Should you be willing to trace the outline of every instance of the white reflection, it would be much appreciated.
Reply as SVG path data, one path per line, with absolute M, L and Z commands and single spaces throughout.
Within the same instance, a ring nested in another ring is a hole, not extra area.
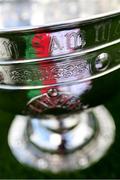
M 80 121 L 79 125 L 70 132 L 72 133 L 67 132 L 69 133 L 66 133 L 66 139 L 68 140 L 67 143 L 67 147 L 68 149 L 71 148 L 77 147 L 84 144 L 89 139 L 93 136 L 94 132 L 94 128 L 89 125 L 91 121 L 91 119 L 89 119 L 89 115 L 86 113 L 81 114 L 83 113 L 81 113 L 79 117 Z
M 62 138 L 61 135 L 54 133 L 52 135 L 51 133 L 50 139 L 50 143 L 53 145 L 59 146 L 61 143 Z
M 5 1 L 1 0 L 0 3 L 0 28 L 7 27 L 25 26 L 32 25 L 42 25 L 48 23 L 52 23 L 60 21 L 69 20 L 77 18 L 82 18 L 89 17 L 89 16 L 101 13 L 105 13 L 114 10 L 119 10 L 120 8 L 120 1 L 118 0 L 67 0 L 42 0 L 44 1 L 38 0 L 28 0 L 24 1 L 16 0 L 9 0 Z
M 30 140 L 39 147 L 44 148 L 42 149 L 52 150 L 56 150 L 57 146 L 59 146 L 61 142 L 61 135 L 52 132 L 45 127 L 41 125 L 41 122 L 37 119 L 34 118 L 31 122 L 33 132 L 32 132 L 30 136 Z
M 87 90 L 91 89 L 91 83 L 89 80 L 88 82 L 77 84 L 69 86 L 62 86 L 59 88 L 61 91 L 69 93 L 76 96 L 79 96 L 86 92 Z
M 84 79 L 91 76 L 90 70 L 89 66 L 87 62 L 84 58 L 80 57 L 79 58 L 75 58 L 74 61 L 72 61 L 68 60 L 67 63 L 69 66 L 78 67 L 76 68 L 70 69 L 72 70 L 66 73 L 67 74 L 71 73 L 71 75 L 69 75 L 66 79 L 66 76 L 62 76 L 62 82 L 66 82 L 67 81 L 69 82 L 78 80 L 83 79 Z M 71 84 L 67 86 L 61 86 L 60 85 L 59 90 L 65 93 L 67 93 L 71 94 L 75 96 L 79 96 L 83 94 L 87 91 L 91 89 L 92 85 L 91 81 L 86 81 L 86 82 L 74 84 L 73 85 Z M 59 78 L 58 77 L 57 82 L 61 82 L 61 78 Z M 77 72 L 78 70 L 78 74 Z

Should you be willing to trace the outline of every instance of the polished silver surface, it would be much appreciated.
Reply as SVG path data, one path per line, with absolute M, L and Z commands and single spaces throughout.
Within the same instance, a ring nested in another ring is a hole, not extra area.
M 29 0 L 25 1 L 21 0 L 6 0 L 0 2 L 0 93 L 1 99 L 4 97 L 8 103 L 1 102 L 1 109 L 11 111 L 15 114 L 18 113 L 14 120 L 9 133 L 8 140 L 11 149 L 16 158 L 22 163 L 40 170 L 49 170 L 53 172 L 70 171 L 78 169 L 85 169 L 100 159 L 107 151 L 114 141 L 115 132 L 115 128 L 112 117 L 104 107 L 99 105 L 114 94 L 116 90 L 113 87 L 118 84 L 120 64 L 120 4 L 119 0 L 50 0 Z M 16 100 L 21 108 L 16 107 Z M 92 109 L 88 108 L 98 106 Z
M 95 46 L 99 49 L 103 47 L 99 46 L 105 44 L 111 45 L 115 41 L 119 39 L 119 23 L 120 25 L 119 18 L 120 14 L 119 9 L 119 1 L 110 0 L 105 3 L 103 9 L 103 1 L 97 0 L 90 0 L 89 3 L 94 10 L 90 11 L 92 10 L 85 11 L 89 4 L 84 1 L 80 0 L 72 1 L 74 0 L 68 1 L 47 1 L 43 3 L 42 1 L 19 1 L 13 0 L 11 1 L 1 1 L 1 28 L 4 27 L 4 29 L 0 31 L 1 37 L 0 46 L 6 45 L 6 54 L 4 51 L 5 47 L 2 47 L 0 55 L 0 62 L 3 63 L 3 61 L 9 60 L 13 62 L 10 63 L 18 63 L 14 60 L 18 60 L 21 64 L 21 62 L 31 59 L 33 62 L 33 59 L 46 58 L 51 56 L 56 58 L 56 56 L 59 57 L 68 53 L 76 53 L 82 50 L 82 53 L 87 53 L 93 51 Z M 40 47 L 40 43 L 38 40 L 43 33 L 49 34 L 53 42 L 52 47 L 53 48 L 50 52 L 52 54 L 42 55 L 40 57 L 40 48 L 38 51 L 38 47 L 31 47 L 37 45 L 33 44 L 38 43 Z M 77 36 L 79 40 L 79 44 L 72 44 L 72 49 L 66 49 L 67 44 L 64 42 L 66 38 L 66 34 L 71 34 L 71 31 L 75 37 Z M 73 9 L 78 9 L 79 12 L 70 13 L 69 18 L 74 17 L 74 13 L 76 14 L 75 19 L 70 21 L 66 21 L 66 16 L 68 16 L 68 11 L 65 10 L 63 14 L 63 9 L 67 9 L 70 5 Z M 41 19 L 35 18 L 34 22 L 38 19 L 38 24 L 35 28 L 31 22 L 32 16 L 36 13 L 43 13 L 43 15 L 41 14 L 34 17 L 44 17 L 44 22 L 42 26 L 40 26 Z M 62 22 L 57 19 L 57 23 L 55 26 L 54 19 L 50 12 L 53 12 L 53 16 L 56 18 L 63 15 L 64 19 Z M 23 47 L 26 44 L 28 44 L 26 48 L 24 47 L 24 53 L 21 53 L 21 46 L 17 45 L 19 40 Z M 46 19 L 49 18 L 53 21 L 51 25 L 46 25 Z M 35 42 L 31 45 L 27 42 L 31 41 L 32 44 L 31 36 L 33 32 Z M 86 14 L 86 18 L 80 19 L 81 15 L 82 11 Z M 60 4 L 61 8 L 54 9 L 54 4 Z M 7 20 L 10 18 L 6 15 L 9 15 L 8 11 L 13 9 L 10 17 L 11 21 Z M 93 36 L 93 41 L 89 42 L 90 36 L 90 31 Z M 50 14 L 46 15 L 44 11 L 40 11 L 41 8 L 48 12 Z M 11 29 L 10 24 L 13 28 L 13 24 L 15 24 L 16 29 Z M 35 49 L 36 52 L 33 57 L 33 51 L 31 48 Z M 17 11 L 17 7 L 21 7 L 21 10 Z M 34 5 L 39 9 L 34 10 Z M 11 54 L 13 48 L 15 53 Z M 23 27 L 29 24 L 28 28 Z M 50 13 L 47 9 L 49 6 Z M 65 47 L 61 47 L 61 41 L 63 46 Z M 26 53 L 26 57 L 22 55 Z M 91 16 L 91 11 L 94 16 Z M 55 48 L 57 48 L 57 51 L 55 51 Z M 105 10 L 105 14 L 103 13 Z M 54 51 L 52 55 L 53 49 Z M 114 11 L 111 10 L 114 9 Z
M 1 62 L 0 71 L 0 79 L 1 83 L 0 86 L 1 88 L 10 89 L 31 89 L 35 88 L 37 89 L 45 87 L 53 86 L 58 85 L 65 85 L 81 83 L 87 81 L 106 75 L 118 69 L 119 69 L 120 64 L 119 55 L 119 41 L 115 42 L 117 43 L 112 43 L 106 47 L 105 45 L 99 49 L 94 49 L 94 51 L 90 52 L 90 51 L 85 53 L 81 52 L 80 55 L 73 55 L 69 54 L 69 56 L 59 58 L 59 57 L 52 59 L 35 60 L 35 63 L 32 58 L 31 62 L 23 62 L 19 63 L 15 60 L 15 64 L 11 62 L 6 62 L 5 60 L 2 64 Z M 38 86 L 38 84 L 34 82 L 39 81 L 43 81 L 47 80 L 48 84 Z M 52 78 L 56 80 L 56 82 L 51 82 Z M 100 52 L 103 51 L 103 53 Z
M 84 169 L 88 167 L 92 164 L 97 162 L 102 156 L 106 154 L 107 151 L 111 145 L 114 141 L 115 135 L 115 127 L 114 122 L 111 116 L 104 106 L 100 106 L 86 112 L 79 114 L 75 114 L 76 117 L 73 117 L 73 115 L 66 117 L 64 124 L 67 120 L 67 125 L 72 122 L 73 118 L 77 121 L 75 128 L 70 131 L 63 131 L 62 136 L 61 136 L 60 132 L 57 127 L 56 123 L 59 123 L 54 118 L 52 122 L 49 123 L 52 125 L 52 131 L 48 124 L 51 118 L 45 123 L 41 122 L 36 118 L 30 119 L 30 117 L 20 116 L 16 116 L 9 131 L 8 140 L 9 145 L 13 153 L 19 162 L 39 170 L 46 170 L 51 172 L 56 173 L 63 171 L 73 171 L 79 169 Z M 32 127 L 29 126 L 30 122 Z M 63 126 L 65 127 L 65 123 Z

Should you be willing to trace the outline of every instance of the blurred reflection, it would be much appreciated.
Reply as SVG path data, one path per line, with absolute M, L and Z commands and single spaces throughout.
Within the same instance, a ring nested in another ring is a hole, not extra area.
M 67 0 L 63 1 L 57 0 L 43 0 L 45 1 L 37 0 L 29 0 L 25 1 L 21 0 L 22 1 L 16 0 L 3 0 L 5 1 L 0 1 L 0 28 L 7 27 L 25 26 L 32 25 L 42 25 L 48 23 L 52 23 L 60 21 L 69 20 L 76 18 L 82 18 L 101 13 L 105 13 L 109 11 L 115 10 L 119 10 L 120 8 L 120 1 L 118 0 Z

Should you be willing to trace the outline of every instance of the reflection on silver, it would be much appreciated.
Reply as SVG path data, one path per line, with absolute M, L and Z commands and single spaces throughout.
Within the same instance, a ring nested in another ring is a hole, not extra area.
M 13 58 L 15 58 L 16 59 L 18 54 L 17 47 L 17 45 L 9 40 L 10 39 L 0 37 L 0 59 L 9 60 Z
M 49 152 L 51 151 L 56 152 L 61 150 L 62 151 L 62 149 L 60 149 L 60 147 L 63 143 L 63 139 L 65 140 L 64 149 L 64 154 L 66 150 L 67 151 L 72 151 L 83 146 L 88 141 L 89 141 L 96 132 L 95 132 L 93 119 L 89 120 L 88 116 L 86 114 L 82 115 L 75 115 L 77 114 L 69 116 L 66 118 L 64 118 L 64 122 L 66 122 L 66 124 L 71 121 L 71 123 L 73 118 L 79 120 L 80 120 L 75 128 L 69 132 L 68 129 L 63 126 L 64 129 L 66 129 L 66 133 L 65 131 L 62 135 L 58 133 L 60 131 L 60 127 L 55 129 L 52 127 L 54 129 L 50 129 L 54 131 L 50 131 L 49 127 L 48 126 L 41 126 L 46 124 L 41 123 L 38 119 L 32 119 L 31 124 L 32 133 L 31 134 L 30 129 L 28 129 L 28 137 L 31 142 L 32 143 L 45 150 Z M 51 119 L 47 119 L 47 118 L 43 121 L 51 121 Z M 55 116 L 54 118 L 53 116 L 52 121 L 54 120 L 55 122 Z M 56 121 L 58 121 L 57 119 L 56 117 Z M 55 130 L 56 132 L 56 133 L 54 132 Z M 91 127 L 90 125 L 91 123 Z M 47 127 L 47 130 L 46 128 Z
M 60 171 L 64 171 L 68 170 L 71 171 L 77 169 L 83 169 L 89 167 L 93 163 L 97 161 L 106 153 L 108 149 L 114 141 L 115 133 L 115 128 L 113 120 L 111 116 L 107 110 L 103 106 L 99 106 L 84 113 L 82 113 L 77 115 L 80 121 L 83 120 L 83 126 L 81 123 L 79 124 L 80 128 L 77 134 L 74 130 L 71 132 L 66 133 L 65 137 L 67 142 L 66 148 L 73 149 L 77 147 L 82 146 L 81 147 L 69 154 L 63 155 L 65 154 L 57 154 L 57 147 L 61 141 L 59 134 L 53 133 L 49 134 L 50 142 L 45 145 L 45 141 L 41 142 L 39 138 L 47 138 L 46 131 L 50 131 L 46 129 L 45 132 L 40 134 L 37 132 L 37 128 L 43 128 L 42 123 L 41 126 L 39 120 L 33 118 L 32 122 L 34 127 L 34 130 L 31 135 L 31 139 L 30 142 L 26 133 L 27 125 L 30 117 L 21 116 L 17 116 L 13 122 L 9 132 L 8 140 L 10 147 L 12 151 L 16 157 L 20 162 L 35 168 L 42 170 L 48 170 L 56 173 Z M 85 124 L 86 117 L 89 113 L 93 113 L 92 124 Z M 51 147 L 56 153 L 50 154 L 41 149 L 47 148 L 49 152 Z M 86 126 L 87 128 L 88 138 L 86 139 L 83 134 L 86 132 Z M 96 125 L 98 126 L 94 129 L 94 133 L 91 131 L 91 127 Z M 89 139 L 93 133 L 96 138 Z M 88 140 L 90 141 L 85 145 L 81 145 Z M 39 142 L 36 147 L 32 144 Z M 53 142 L 57 139 L 57 143 Z M 80 139 L 80 134 L 82 135 Z
M 108 67 L 110 63 L 110 58 L 108 53 L 102 53 L 96 58 L 95 63 L 95 67 L 96 71 L 99 71 L 97 72 L 101 71 L 105 71 Z
M 89 104 L 82 102 L 82 95 L 86 96 L 87 92 L 93 88 L 91 80 L 107 74 L 119 68 L 119 45 L 120 41 L 119 36 L 119 22 L 118 18 L 120 13 L 116 13 L 120 5 L 117 0 L 106 0 L 106 4 L 103 8 L 103 0 L 90 0 L 89 2 L 85 0 L 69 0 L 64 1 L 56 0 L 51 1 L 49 0 L 41 1 L 37 0 L 21 1 L 9 0 L 4 2 L 0 0 L 0 13 L 1 17 L 0 26 L 5 29 L 0 31 L 1 35 L 0 44 L 1 49 L 0 54 L 1 69 L 0 76 L 1 83 L 0 88 L 7 89 L 28 89 L 33 91 L 37 89 L 37 95 L 33 93 L 32 98 L 30 95 L 31 91 L 27 91 L 26 97 L 29 102 L 28 104 L 32 106 L 32 110 L 37 110 L 37 114 L 33 111 L 28 111 L 31 116 L 16 116 L 9 132 L 8 141 L 11 149 L 16 158 L 22 163 L 40 170 L 49 170 L 53 172 L 65 171 L 79 169 L 85 169 L 100 159 L 107 151 L 114 140 L 115 132 L 115 127 L 111 116 L 106 109 L 102 106 L 87 110 L 79 114 L 74 112 L 89 108 Z M 44 53 L 40 57 L 40 44 L 37 40 L 31 45 L 32 40 L 30 34 L 39 39 L 41 34 L 41 29 L 46 41 L 46 36 L 50 37 L 48 45 L 43 39 L 43 43 L 47 50 L 47 58 Z M 23 39 L 26 46 L 25 52 L 20 54 L 12 51 L 17 46 L 11 41 L 16 37 L 16 42 L 19 35 Z M 59 25 L 30 29 L 35 25 L 44 25 L 57 22 Z M 17 27 L 21 26 L 29 26 L 28 28 L 9 31 L 9 28 Z M 115 8 L 116 15 L 109 13 Z M 115 60 L 109 63 L 109 56 Z M 29 50 L 34 47 L 35 53 Z M 51 59 L 49 53 L 55 56 Z M 26 57 L 27 53 L 33 57 Z M 83 17 L 88 20 L 79 20 Z M 112 30 L 115 23 L 114 34 Z M 65 20 L 73 20 L 66 23 Z M 94 34 L 94 37 L 91 41 L 92 34 Z M 7 18 L 11 14 L 11 19 Z M 95 15 L 94 19 L 90 15 Z M 60 24 L 61 20 L 65 23 Z M 104 17 L 104 11 L 107 15 Z M 88 24 L 91 29 L 87 28 Z M 26 44 L 30 39 L 30 43 Z M 96 17 L 99 13 L 99 18 Z M 91 18 L 89 20 L 88 14 Z M 35 31 L 39 29 L 40 32 Z M 17 55 L 15 58 L 13 54 Z M 76 18 L 80 18 L 78 21 Z

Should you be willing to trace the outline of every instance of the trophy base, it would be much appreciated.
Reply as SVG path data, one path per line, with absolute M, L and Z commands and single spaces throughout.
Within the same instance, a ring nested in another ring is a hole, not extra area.
M 45 120 L 33 118 L 26 116 L 17 115 L 14 120 L 8 134 L 8 142 L 11 150 L 14 155 L 19 162 L 39 170 L 47 170 L 56 173 L 63 171 L 73 171 L 79 169 L 84 169 L 88 167 L 92 164 L 98 161 L 107 151 L 111 145 L 114 141 L 115 133 L 115 127 L 114 122 L 110 114 L 103 105 L 98 107 L 90 109 L 78 114 L 71 115 L 67 118 L 62 121 L 57 121 L 52 117 L 50 117 L 54 119 Z

